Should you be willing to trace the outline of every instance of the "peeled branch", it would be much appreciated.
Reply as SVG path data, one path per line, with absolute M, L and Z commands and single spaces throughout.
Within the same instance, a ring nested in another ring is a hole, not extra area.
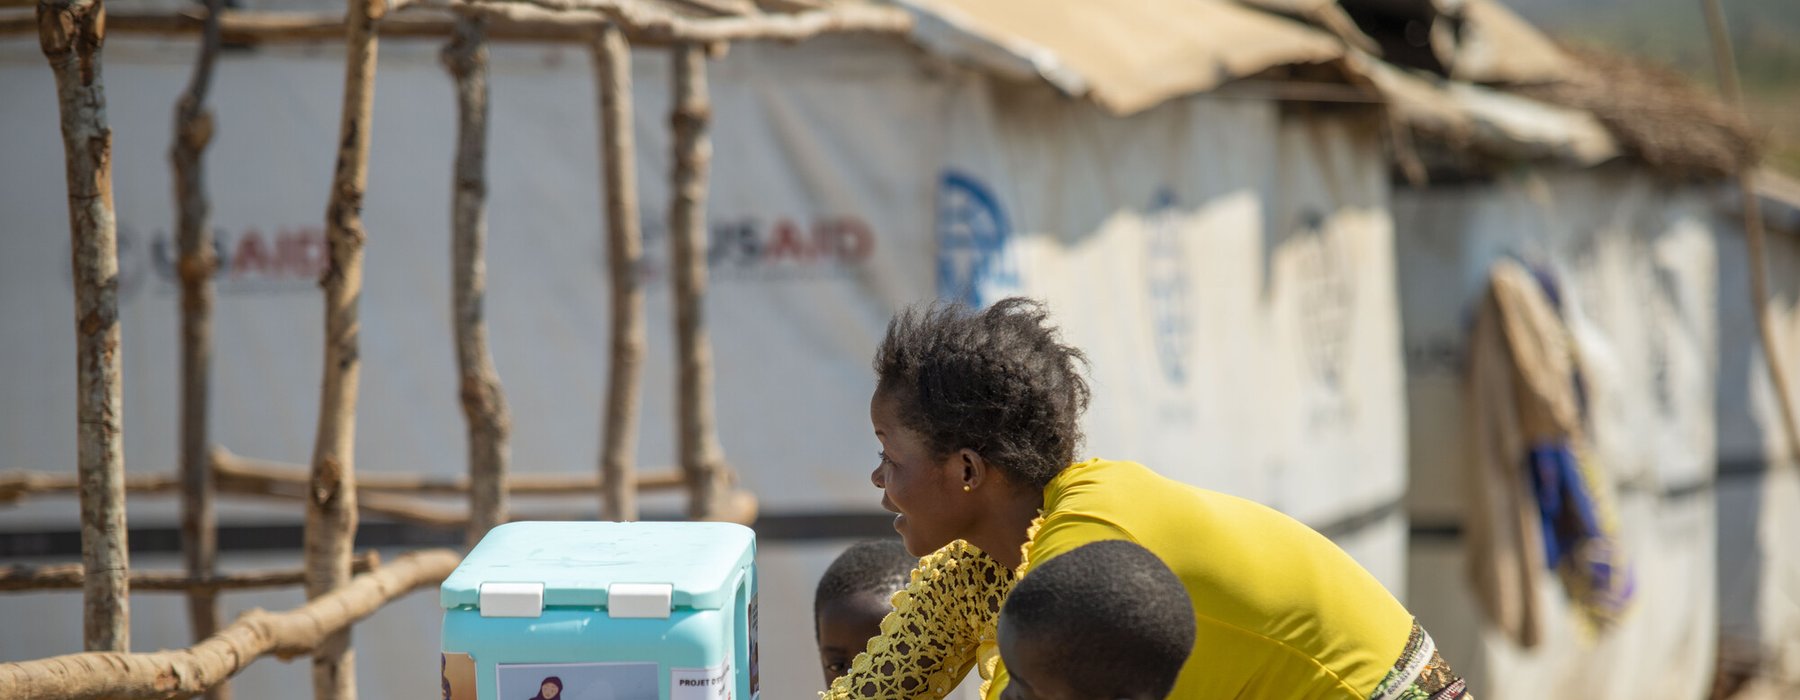
M 285 660 L 313 652 L 328 637 L 373 614 L 389 602 L 413 590 L 442 582 L 461 561 L 453 551 L 439 549 L 408 553 L 376 571 L 356 577 L 351 582 L 286 613 L 271 613 L 255 608 L 213 636 L 189 648 L 149 653 L 89 652 L 0 665 L 0 697 L 51 700 L 115 699 L 120 700 L 176 698 L 198 694 L 232 676 L 261 656 L 272 654 Z

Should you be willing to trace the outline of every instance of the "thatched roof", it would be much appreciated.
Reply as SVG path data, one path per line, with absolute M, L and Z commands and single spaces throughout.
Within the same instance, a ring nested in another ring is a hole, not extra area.
M 1625 154 L 1666 175 L 1687 178 L 1717 178 L 1730 176 L 1755 165 L 1761 155 L 1758 135 L 1742 114 L 1673 71 L 1636 59 L 1588 47 L 1564 46 L 1564 52 L 1572 58 L 1577 68 L 1567 80 L 1557 83 L 1512 88 L 1515 93 L 1545 102 L 1593 113 L 1614 137 Z

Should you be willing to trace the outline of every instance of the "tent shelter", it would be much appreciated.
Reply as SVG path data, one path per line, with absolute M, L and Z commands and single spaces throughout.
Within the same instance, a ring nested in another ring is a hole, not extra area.
M 1383 122 L 1372 92 L 1344 79 L 1341 39 L 1282 16 L 1223 2 L 1182 14 L 1150 0 L 1105 9 L 1069 2 L 1063 14 L 987 13 L 991 3 L 918 2 L 908 32 L 821 37 L 797 45 L 739 44 L 710 62 L 712 166 L 705 217 L 712 289 L 705 306 L 713 347 L 719 437 L 741 486 L 759 498 L 764 615 L 764 687 L 785 695 L 815 688 L 808 601 L 814 579 L 849 536 L 888 532 L 867 479 L 874 449 L 863 414 L 871 384 L 867 360 L 892 311 L 937 296 L 982 303 L 1016 292 L 1048 298 L 1071 341 L 1089 350 L 1097 399 L 1088 421 L 1088 453 L 1143 460 L 1180 479 L 1272 503 L 1328 532 L 1398 592 L 1404 581 L 1404 421 Z M 244 16 L 225 23 L 226 38 L 255 46 L 222 54 L 212 98 L 218 118 L 210 178 L 219 260 L 212 440 L 238 456 L 222 460 L 221 483 L 307 461 L 320 367 L 316 281 L 326 247 L 317 222 L 330 164 L 341 46 L 312 38 L 308 17 L 288 14 L 278 35 Z M 600 440 L 609 312 L 592 81 L 582 43 L 512 41 L 532 26 L 517 18 L 493 23 L 486 329 L 511 416 L 515 478 L 593 473 Z M 431 42 L 394 40 L 444 30 L 400 12 L 380 53 L 364 219 L 368 232 L 357 458 L 367 491 L 408 473 L 446 481 L 464 470 L 446 263 L 454 97 Z M 167 103 L 186 77 L 192 44 L 129 5 L 115 5 L 106 57 L 119 228 L 126 469 L 140 479 L 165 473 L 176 450 L 177 282 L 164 160 Z M 33 174 L 58 163 L 54 102 L 8 99 L 0 115 L 29 135 L 5 143 L 6 178 L 0 205 L 22 231 L 0 258 L 8 364 L 4 370 L 7 462 L 47 471 L 68 463 L 68 289 L 58 184 Z M 674 314 L 667 187 L 671 65 L 662 52 L 639 51 L 632 66 L 644 260 L 632 272 L 645 289 L 647 327 L 640 450 L 644 465 L 677 463 L 675 350 L 665 332 Z M 360 688 L 384 698 L 427 692 L 437 618 L 427 596 L 410 596 L 356 629 Z M 0 613 L 43 632 L 0 641 L 0 658 L 12 660 L 79 649 L 74 597 L 0 598 Z M 32 500 L 3 512 L 9 554 L 71 558 L 68 500 Z M 231 543 L 296 538 L 295 516 L 249 502 L 218 504 L 227 569 L 279 556 L 234 552 Z M 363 498 L 365 547 L 455 541 L 417 524 L 455 521 L 455 512 L 384 508 L 374 495 Z M 152 565 L 171 547 L 172 503 L 133 497 L 132 538 Z M 50 94 L 38 50 L 21 42 L 0 46 L 0 81 L 11 94 Z M 137 649 L 185 645 L 178 606 L 138 606 Z M 263 697 L 303 694 L 300 667 L 256 664 L 237 683 Z M 518 496 L 514 517 L 593 517 L 585 502 Z M 243 605 L 287 606 L 292 595 L 271 591 L 227 598 L 226 619 Z M 651 516 L 675 514 L 680 500 L 648 493 L 642 509 Z
M 1750 422 L 1727 416 L 1744 390 L 1754 337 L 1744 292 L 1741 215 L 1735 204 L 1725 216 L 1717 208 L 1726 178 L 1755 162 L 1748 131 L 1729 111 L 1654 72 L 1604 55 L 1576 51 L 1569 76 L 1557 83 L 1492 93 L 1456 85 L 1445 88 L 1465 109 L 1436 111 L 1428 101 L 1395 110 L 1410 117 L 1434 185 L 1396 190 L 1394 204 L 1408 383 L 1410 484 L 1409 604 L 1446 648 L 1463 649 L 1482 697 L 1697 697 L 1712 688 L 1721 614 L 1719 583 L 1738 579 L 1717 567 L 1744 558 L 1747 537 L 1719 534 L 1720 527 L 1741 517 L 1719 489 L 1722 435 Z M 1466 575 L 1476 558 L 1503 556 L 1472 544 L 1467 526 L 1473 498 L 1471 449 L 1479 436 L 1468 422 L 1470 330 L 1495 263 L 1508 259 L 1530 267 L 1559 308 L 1584 381 L 1585 419 L 1593 459 L 1615 487 L 1619 536 L 1636 580 L 1632 605 L 1617 626 L 1597 633 L 1583 625 L 1553 571 L 1536 569 L 1537 640 L 1482 614 L 1478 590 Z M 1390 93 L 1437 87 L 1386 75 Z
M 1800 565 L 1792 544 L 1800 533 L 1800 479 L 1781 427 L 1779 411 L 1750 308 L 1742 296 L 1747 284 L 1738 271 L 1747 269 L 1745 241 L 1735 231 L 1740 224 L 1738 196 L 1724 193 L 1718 199 L 1721 234 L 1716 247 L 1721 275 L 1718 307 L 1719 351 L 1716 427 L 1719 460 L 1718 475 L 1720 642 L 1721 684 L 1743 680 L 1746 675 L 1763 675 L 1778 695 L 1800 686 L 1800 576 Z M 1800 341 L 1800 197 L 1800 186 L 1771 172 L 1758 177 L 1768 236 L 1767 261 L 1771 283 L 1771 323 L 1785 357 L 1795 357 Z M 1790 396 L 1800 397 L 1800 387 L 1788 387 Z
M 818 573 L 851 538 L 890 532 L 867 479 L 875 446 L 865 421 L 870 355 L 893 311 L 933 297 L 983 304 L 1013 293 L 1042 297 L 1093 366 L 1086 453 L 1143 461 L 1178 479 L 1270 503 L 1323 530 L 1404 598 L 1486 697 L 1694 697 L 1711 681 L 1717 626 L 1756 640 L 1793 639 L 1792 561 L 1777 544 L 1796 489 L 1788 469 L 1733 492 L 1732 470 L 1775 454 L 1768 381 L 1753 368 L 1732 217 L 1718 213 L 1719 182 L 1748 165 L 1749 141 L 1708 103 L 1645 104 L 1660 83 L 1557 48 L 1493 0 L 996 1 L 665 0 L 609 4 L 640 13 L 629 74 L 600 41 L 610 15 L 568 10 L 582 2 L 475 0 L 490 23 L 488 163 L 485 333 L 511 418 L 512 517 L 595 517 L 607 433 L 614 290 L 640 288 L 646 337 L 636 464 L 691 465 L 693 396 L 716 408 L 717 442 L 730 466 L 716 482 L 755 494 L 762 566 L 762 676 L 769 693 L 788 697 L 816 688 L 809 600 Z M 334 5 L 289 0 L 223 15 L 208 188 L 218 257 L 209 442 L 230 450 L 212 462 L 222 493 L 298 501 L 303 495 L 322 365 L 317 280 L 329 261 L 320 205 L 330 200 L 346 27 Z M 1584 642 L 1550 585 L 1542 586 L 1550 640 L 1524 651 L 1482 619 L 1462 573 L 1461 372 L 1468 319 L 1492 263 L 1520 259 L 1556 280 L 1590 385 L 1595 451 L 1619 485 L 1620 528 L 1641 581 L 1633 615 L 1599 639 Z M 369 234 L 361 313 L 359 547 L 457 544 L 469 451 L 461 434 L 457 303 L 450 261 L 458 92 L 437 55 L 470 3 L 422 0 L 383 19 L 362 219 Z M 165 160 L 168 106 L 189 75 L 196 21 L 171 17 L 175 4 L 113 2 L 104 63 L 117 213 L 124 436 L 135 566 L 174 568 L 180 510 L 148 492 L 171 491 L 179 444 L 181 262 Z M 0 143 L 0 208 L 16 230 L 0 257 L 0 461 L 33 471 L 0 481 L 18 492 L 68 471 L 74 373 L 65 220 L 54 92 L 37 45 L 0 38 L 0 92 L 0 121 L 18 135 Z M 429 694 L 438 612 L 430 595 L 410 595 L 355 628 L 359 689 L 375 698 Z M 289 561 L 302 533 L 297 510 L 225 498 L 216 506 L 225 571 Z M 37 633 L 0 637 L 0 662 L 79 650 L 79 596 L 0 597 L 0 616 Z M 65 562 L 79 552 L 70 500 L 29 499 L 0 511 L 0 557 Z M 691 346 L 666 332 L 697 299 L 679 281 L 703 261 L 714 393 L 691 391 Z M 647 467 L 639 480 L 646 517 L 679 516 L 693 471 Z M 189 644 L 180 605 L 134 605 L 136 649 Z M 303 697 L 302 666 L 255 663 L 233 682 L 260 697 Z M 663 174 L 695 171 L 697 122 L 711 131 L 702 219 Z M 596 120 L 628 76 L 634 158 L 617 158 L 619 114 Z M 293 607 L 297 592 L 257 591 L 225 598 L 225 619 L 250 606 Z M 761 23 L 801 43 L 700 43 Z M 609 247 L 628 221 L 642 230 L 642 259 L 626 266 Z M 709 110 L 692 100 L 700 45 L 706 44 Z M 1712 604 L 1752 580 L 1754 609 Z M 1762 545 L 1735 551 L 1728 533 L 1754 526 Z M 36 30 L 26 14 L 0 14 L 0 31 Z M 1771 264 L 1792 270 L 1792 238 L 1777 243 Z M 1776 301 L 1793 329 L 1791 283 Z M 618 186 L 635 171 L 635 198 Z

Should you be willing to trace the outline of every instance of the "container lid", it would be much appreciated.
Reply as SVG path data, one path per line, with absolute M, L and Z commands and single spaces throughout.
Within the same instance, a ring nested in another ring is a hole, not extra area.
M 608 588 L 615 584 L 669 584 L 671 608 L 718 609 L 724 606 L 739 569 L 748 566 L 754 558 L 754 535 L 751 529 L 731 523 L 681 522 L 513 522 L 492 529 L 440 586 L 440 604 L 446 609 L 480 605 L 482 584 L 518 583 L 543 585 L 542 606 L 607 607 Z

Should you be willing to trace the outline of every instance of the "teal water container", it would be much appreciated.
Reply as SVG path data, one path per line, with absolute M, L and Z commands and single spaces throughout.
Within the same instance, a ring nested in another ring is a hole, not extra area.
M 759 696 L 754 532 L 736 524 L 679 522 L 515 522 L 492 529 L 441 585 L 443 694 L 449 700 L 754 700 Z

